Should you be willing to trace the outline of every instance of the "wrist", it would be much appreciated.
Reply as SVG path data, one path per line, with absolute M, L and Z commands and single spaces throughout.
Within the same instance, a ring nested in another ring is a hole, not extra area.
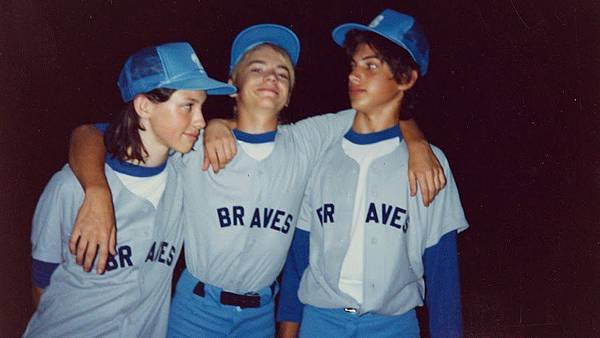
M 103 196 L 110 196 L 111 192 L 106 181 L 102 182 L 93 183 L 89 184 L 84 187 L 83 188 L 86 195 Z

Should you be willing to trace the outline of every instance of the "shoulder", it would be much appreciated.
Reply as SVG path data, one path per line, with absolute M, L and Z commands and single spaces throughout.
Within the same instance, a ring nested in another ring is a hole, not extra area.
M 441 149 L 434 145 L 431 145 L 432 150 L 435 155 L 438 159 L 444 170 L 449 169 L 450 166 L 447 158 L 445 154 Z
M 55 191 L 61 194 L 66 194 L 83 193 L 83 190 L 79 182 L 67 163 L 63 168 L 54 174 L 46 186 L 46 190 Z
M 330 122 L 342 119 L 343 120 L 353 120 L 356 113 L 355 109 L 347 109 L 332 113 L 326 113 L 314 115 L 309 117 L 305 118 L 293 123 L 280 125 L 277 129 L 282 133 L 292 133 L 297 131 L 301 132 L 304 128 L 309 128 L 315 124 L 318 124 Z

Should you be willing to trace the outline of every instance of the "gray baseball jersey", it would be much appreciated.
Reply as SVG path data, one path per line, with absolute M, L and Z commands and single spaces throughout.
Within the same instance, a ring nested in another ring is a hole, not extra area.
M 32 233 L 33 258 L 48 262 L 61 263 L 52 275 L 49 286 L 43 292 L 39 306 L 28 324 L 24 337 L 165 337 L 169 310 L 172 272 L 180 252 L 182 243 L 182 222 L 183 192 L 175 164 L 167 163 L 167 184 L 157 209 L 148 201 L 128 191 L 110 167 L 106 165 L 106 174 L 114 203 L 117 228 L 117 255 L 109 258 L 106 272 L 101 275 L 84 272 L 67 249 L 71 230 L 84 196 L 83 190 L 68 165 L 55 174 L 46 187 L 38 203 L 34 217 Z
M 314 170 L 308 185 L 297 228 L 310 232 L 309 264 L 302 277 L 298 294 L 302 303 L 324 308 L 337 308 L 354 307 L 361 313 L 374 312 L 386 315 L 399 315 L 423 303 L 424 292 L 423 267 L 422 257 L 426 248 L 433 246 L 445 234 L 453 230 L 464 230 L 468 225 L 462 209 L 456 185 L 445 156 L 438 148 L 432 147 L 447 176 L 447 186 L 442 190 L 429 207 L 424 207 L 420 198 L 410 198 L 407 172 L 408 154 L 405 142 L 401 142 L 393 151 L 373 160 L 366 174 L 363 258 L 363 301 L 360 305 L 354 298 L 340 290 L 340 274 L 352 237 L 351 231 L 359 169 L 357 162 L 345 153 L 341 137 L 338 142 L 329 148 Z
M 188 270 L 199 280 L 238 294 L 259 290 L 272 284 L 282 269 L 295 227 L 303 194 L 311 169 L 327 147 L 350 127 L 355 111 L 349 110 L 336 114 L 329 114 L 306 119 L 293 125 L 279 126 L 275 138 L 274 148 L 270 155 L 259 162 L 244 152 L 242 147 L 238 147 L 238 154 L 226 168 L 217 174 L 200 170 L 203 158 L 200 144 L 196 146 L 198 150 L 183 156 L 184 170 L 185 257 Z

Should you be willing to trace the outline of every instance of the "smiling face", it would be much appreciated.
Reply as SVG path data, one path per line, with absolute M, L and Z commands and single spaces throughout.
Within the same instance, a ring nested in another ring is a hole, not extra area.
M 289 101 L 290 93 L 294 78 L 294 72 L 293 67 L 289 58 L 284 52 L 278 51 L 269 45 L 260 45 L 247 53 L 238 64 L 232 73 L 232 80 L 238 89 L 238 93 L 236 94 L 237 106 L 239 112 L 265 112 L 274 114 L 278 114 Z
M 142 117 L 142 122 L 146 131 L 142 133 L 147 137 L 143 137 L 144 145 L 149 152 L 153 151 L 149 148 L 153 148 L 159 147 L 161 151 L 167 151 L 171 149 L 184 153 L 189 152 L 197 139 L 199 134 L 200 129 L 205 128 L 205 123 L 202 111 L 202 106 L 207 97 L 205 91 L 195 90 L 177 90 L 170 97 L 168 101 L 155 103 L 148 100 L 144 102 L 144 107 L 145 113 Z

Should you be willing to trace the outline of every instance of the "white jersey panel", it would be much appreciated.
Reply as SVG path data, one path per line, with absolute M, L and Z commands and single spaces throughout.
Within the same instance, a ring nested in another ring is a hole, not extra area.
M 398 315 L 422 304 L 424 295 L 423 269 L 422 256 L 426 248 L 435 244 L 445 234 L 453 230 L 462 230 L 468 226 L 460 202 L 457 189 L 445 156 L 439 149 L 433 147 L 434 152 L 440 161 L 448 178 L 447 185 L 428 208 L 423 206 L 420 195 L 416 198 L 410 198 L 407 174 L 408 151 L 404 142 L 392 152 L 371 162 L 367 177 L 364 227 L 363 288 L 364 298 L 362 304 L 339 288 L 342 266 L 351 243 L 352 218 L 359 174 L 359 165 L 343 151 L 341 138 L 338 143 L 329 149 L 314 171 L 309 184 L 304 210 L 311 210 L 305 222 L 310 222 L 310 263 L 301 280 L 299 291 L 300 300 L 304 303 L 323 308 L 340 308 L 349 307 L 358 308 L 360 313 L 374 312 L 386 315 Z M 342 171 L 338 168 L 348 168 Z
M 366 206 L 367 180 L 369 168 L 371 164 L 375 159 L 390 153 L 399 145 L 398 138 L 390 139 L 371 144 L 356 144 L 351 142 L 344 138 L 342 141 L 342 146 L 346 154 L 353 159 L 359 164 L 359 173 L 357 183 L 352 220 L 352 225 L 350 231 L 351 240 L 342 264 L 339 286 L 340 290 L 352 296 L 359 304 L 363 304 L 363 282 L 364 270 L 363 266 L 364 248 L 364 242 Z

